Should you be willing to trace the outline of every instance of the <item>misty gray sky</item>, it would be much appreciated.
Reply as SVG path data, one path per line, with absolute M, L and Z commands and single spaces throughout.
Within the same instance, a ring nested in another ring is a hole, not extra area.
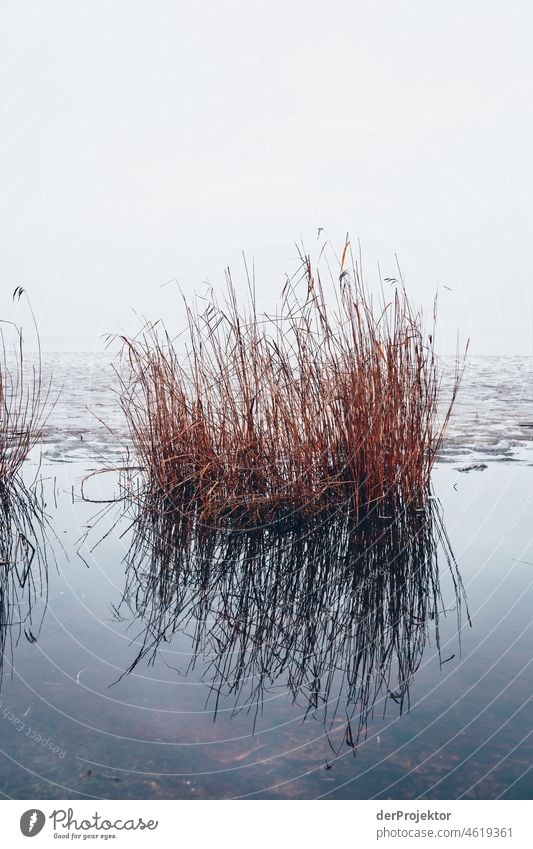
M 385 276 L 394 272 L 394 252 L 398 253 L 412 299 L 427 305 L 438 285 L 450 287 L 441 291 L 441 339 L 451 349 L 457 331 L 472 338 L 473 353 L 528 353 L 532 351 L 533 201 L 532 41 L 533 6 L 520 0 L 505 4 L 478 0 L 383 2 L 379 0 L 249 0 L 242 2 L 103 0 L 96 2 L 3 0 L 0 28 L 2 138 L 0 142 L 1 191 L 0 312 L 4 319 L 18 316 L 10 298 L 16 285 L 26 286 L 43 336 L 63 345 L 92 344 L 99 333 L 136 330 L 135 311 L 179 328 L 182 314 L 175 286 L 161 284 L 176 277 L 186 292 L 202 291 L 204 279 L 222 288 L 224 267 L 230 264 L 236 284 L 243 280 L 241 252 L 255 259 L 259 297 L 267 308 L 281 292 L 285 272 L 294 271 L 297 239 L 316 251 L 316 227 L 323 227 L 332 241 L 340 245 L 346 232 L 361 242 L 370 280 L 378 260 Z

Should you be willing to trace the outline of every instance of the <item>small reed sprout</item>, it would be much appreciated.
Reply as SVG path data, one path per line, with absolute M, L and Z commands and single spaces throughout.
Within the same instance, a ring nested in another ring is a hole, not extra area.
M 120 337 L 127 369 L 119 369 L 121 402 L 148 492 L 159 498 L 162 510 L 176 510 L 214 526 L 252 527 L 290 518 L 299 521 L 340 508 L 360 518 L 370 512 L 387 517 L 406 507 L 422 508 L 430 491 L 430 475 L 458 389 L 465 361 L 457 357 L 449 402 L 443 416 L 438 416 L 441 374 L 435 350 L 436 302 L 430 331 L 425 328 L 422 314 L 409 300 L 401 275 L 381 281 L 378 296 L 373 296 L 363 278 L 360 258 L 355 258 L 347 238 L 340 258 L 323 251 L 317 266 L 301 251 L 298 272 L 285 283 L 278 311 L 272 316 L 258 313 L 254 278 L 248 275 L 248 300 L 241 306 L 228 269 L 226 297 L 220 302 L 214 294 L 206 301 L 185 302 L 187 325 L 184 336 L 172 340 L 162 324 L 147 325 L 136 338 Z

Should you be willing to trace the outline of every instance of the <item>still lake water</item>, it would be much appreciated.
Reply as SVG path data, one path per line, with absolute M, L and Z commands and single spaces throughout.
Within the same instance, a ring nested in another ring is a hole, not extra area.
M 209 537 L 196 544 L 175 537 L 175 530 L 132 524 L 133 512 L 122 518 L 120 507 L 86 503 L 79 498 L 80 482 L 89 471 L 125 458 L 118 442 L 124 433 L 106 355 L 64 354 L 43 357 L 63 390 L 44 431 L 40 471 L 49 526 L 32 564 L 33 583 L 25 573 L 1 577 L 4 657 L 0 696 L 0 793 L 15 798 L 532 798 L 533 541 L 530 530 L 533 506 L 533 363 L 512 358 L 472 358 L 434 479 L 442 517 L 428 513 L 414 526 L 386 525 L 367 538 L 337 522 L 303 536 Z M 109 498 L 118 490 L 113 474 L 92 477 L 86 492 L 94 500 Z M 25 472 L 28 481 L 37 470 L 37 456 L 30 457 Z M 11 528 L 15 546 L 22 527 Z

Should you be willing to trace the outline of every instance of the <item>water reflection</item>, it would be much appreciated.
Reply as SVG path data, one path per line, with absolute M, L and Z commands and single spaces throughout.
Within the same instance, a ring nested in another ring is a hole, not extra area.
M 133 521 L 133 543 L 127 558 L 126 586 L 119 615 L 128 608 L 143 624 L 136 642 L 137 652 L 125 675 L 143 662 L 152 662 L 177 632 L 189 635 L 191 650 L 187 674 L 197 671 L 210 688 L 212 709 L 216 712 L 222 707 L 253 712 L 254 725 L 267 695 L 285 688 L 306 718 L 320 719 L 328 730 L 338 717 L 344 720 L 346 731 L 343 743 L 355 750 L 375 709 L 384 714 L 393 702 L 400 713 L 409 707 L 409 689 L 429 640 L 436 646 L 441 664 L 449 659 L 440 655 L 439 620 L 445 611 L 440 579 L 446 574 L 453 600 L 447 601 L 460 629 L 462 613 L 466 608 L 463 587 L 436 501 L 425 510 L 399 516 L 393 521 L 375 520 L 356 525 L 344 516 L 304 528 L 266 528 L 248 533 L 210 530 L 171 514 L 163 515 L 145 503 Z
M 5 657 L 12 652 L 22 637 L 32 643 L 37 642 L 45 610 L 48 587 L 45 530 L 46 522 L 42 497 L 33 489 L 29 489 L 18 478 L 12 478 L 8 483 L 0 482 L 0 686 L 2 681 Z

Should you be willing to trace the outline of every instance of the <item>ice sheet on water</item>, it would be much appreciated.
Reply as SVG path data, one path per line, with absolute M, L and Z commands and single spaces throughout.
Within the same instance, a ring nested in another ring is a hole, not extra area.
M 528 450 L 533 445 L 533 357 L 511 356 L 469 356 L 462 383 L 443 443 L 440 459 L 454 463 L 461 457 L 471 462 L 473 458 L 490 461 L 519 461 L 532 462 Z M 445 358 L 442 388 L 441 408 L 443 412 L 450 395 L 453 376 L 453 362 Z
M 533 445 L 533 357 L 494 356 L 486 357 L 470 356 L 439 458 L 442 462 L 511 461 L 532 462 L 527 449 Z M 123 457 L 123 447 L 127 439 L 127 428 L 117 395 L 118 386 L 111 353 L 105 351 L 100 353 L 44 352 L 42 358 L 44 380 L 53 379 L 51 398 L 55 403 L 43 431 L 43 456 L 49 462 L 68 462 L 90 457 L 94 460 Z M 450 397 L 453 378 L 453 362 L 449 359 L 442 359 L 443 375 L 441 398 L 441 414 L 445 412 Z
M 77 352 L 42 352 L 43 383 L 51 386 L 48 407 L 48 414 L 42 433 L 42 457 L 47 462 L 72 462 L 91 458 L 95 460 L 118 460 L 123 455 L 123 446 L 127 439 L 127 428 L 117 396 L 118 385 L 111 355 L 106 352 L 99 353 Z

